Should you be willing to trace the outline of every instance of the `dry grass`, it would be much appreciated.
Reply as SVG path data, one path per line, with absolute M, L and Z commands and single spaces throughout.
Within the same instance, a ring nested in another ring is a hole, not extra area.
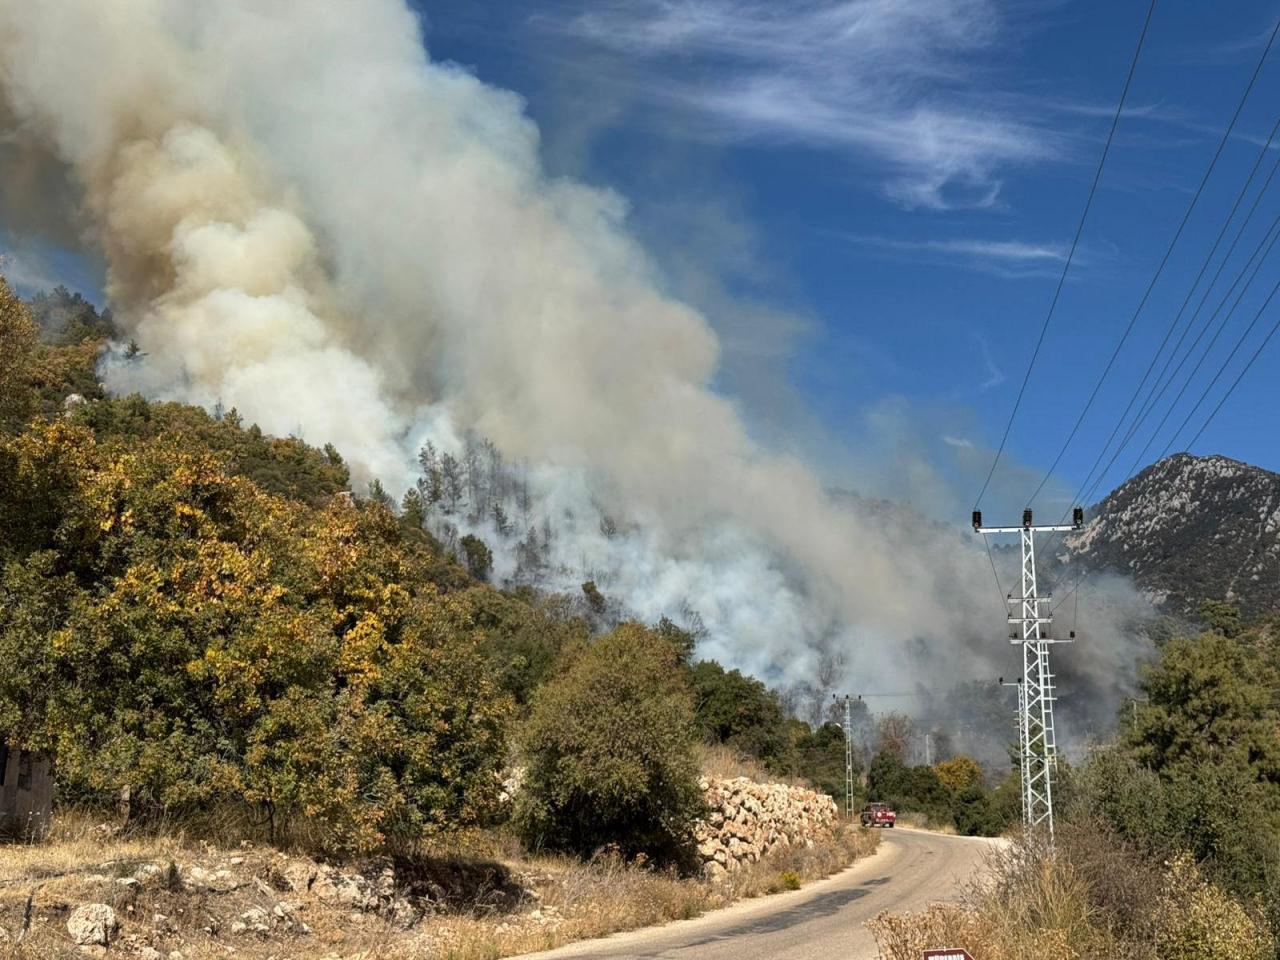
M 0 884 L 12 883 L 15 879 L 44 880 L 67 874 L 103 871 L 102 867 L 114 864 L 135 866 L 144 861 L 175 858 L 193 847 L 184 831 L 173 831 L 163 824 L 141 836 L 123 835 L 113 827 L 79 810 L 60 811 L 53 819 L 48 836 L 43 842 L 23 843 L 0 843 Z
M 896 821 L 898 825 L 946 835 L 955 835 L 956 831 L 953 823 L 949 821 L 943 822 L 936 822 L 928 814 L 912 812 L 899 812 Z
M 551 881 L 539 885 L 543 912 L 550 908 L 563 921 L 539 927 L 508 917 L 495 924 L 493 917 L 453 917 L 434 927 L 435 951 L 430 956 L 455 960 L 485 960 L 552 948 L 571 942 L 680 919 L 689 919 L 736 901 L 795 889 L 838 871 L 873 851 L 881 838 L 871 831 L 856 829 L 840 832 L 831 843 L 775 852 L 750 867 L 730 874 L 722 883 L 714 885 L 626 864 L 616 858 L 602 857 L 588 864 L 564 859 L 542 859 L 531 863 L 545 870 Z
M 478 875 L 495 871 L 509 880 L 515 896 L 494 897 L 480 883 L 410 930 L 398 929 L 382 918 L 272 887 L 282 855 L 267 846 L 213 843 L 178 825 L 131 836 L 115 835 L 88 817 L 73 811 L 57 814 L 47 843 L 0 847 L 0 958 L 55 960 L 82 956 L 66 934 L 65 921 L 73 908 L 87 902 L 105 902 L 114 907 L 126 939 L 111 952 L 126 956 L 146 944 L 162 953 L 180 949 L 185 960 L 225 958 L 231 948 L 240 960 L 298 960 L 330 956 L 371 960 L 483 960 L 554 947 L 572 941 L 699 915 L 739 899 L 791 889 L 837 871 L 875 848 L 879 835 L 862 829 L 843 830 L 831 843 L 777 852 L 713 885 L 604 854 L 587 863 L 564 857 L 525 855 L 514 841 L 500 833 L 478 833 L 409 853 L 422 870 L 471 868 Z M 268 939 L 230 933 L 230 923 L 254 906 L 269 910 L 282 899 L 302 902 L 299 917 L 311 928 L 310 934 L 274 930 Z M 231 866 L 246 882 L 228 893 L 193 893 L 167 877 L 169 865 Z M 130 889 L 115 882 L 148 862 L 164 869 L 159 881 Z M 28 897 L 31 903 L 31 924 L 22 944 L 9 943 L 21 931 Z M 157 930 L 154 915 L 169 918 Z
M 901 915 L 882 914 L 869 924 L 885 960 L 917 960 L 926 947 L 963 947 L 986 960 L 1022 960 L 1033 956 L 1056 960 L 1080 960 L 1087 957 L 1105 957 L 1114 960 L 1152 956 L 1131 950 L 1133 944 L 1116 938 L 1091 887 L 1089 870 L 1081 870 L 1070 853 L 1072 838 L 1064 837 L 1058 857 L 1039 843 L 1024 838 L 1008 847 L 994 848 L 987 857 L 989 883 L 969 888 L 964 904 L 938 905 L 920 913 Z
M 984 960 L 1082 960 L 1095 957 L 1111 960 L 1152 960 L 1177 957 L 1182 960 L 1270 960 L 1276 947 L 1261 917 L 1232 901 L 1184 864 L 1185 876 L 1145 859 L 1096 824 L 1061 826 L 1056 851 L 1025 837 L 990 853 L 988 882 L 970 888 L 962 905 L 937 905 L 917 914 L 881 915 L 869 924 L 885 960 L 918 960 L 925 948 L 963 947 Z
M 811 784 L 803 778 L 781 776 L 770 771 L 756 759 L 740 752 L 724 744 L 700 744 L 697 749 L 699 768 L 703 775 L 725 779 L 744 777 L 760 783 L 781 783 L 791 786 L 811 788 Z
M 844 868 L 855 860 L 873 852 L 882 837 L 877 831 L 854 827 L 841 828 L 832 842 L 811 847 L 798 847 L 776 848 L 758 863 L 727 876 L 723 882 L 732 899 L 750 898 L 797 888 L 794 878 L 798 878 L 801 885 L 830 875 Z

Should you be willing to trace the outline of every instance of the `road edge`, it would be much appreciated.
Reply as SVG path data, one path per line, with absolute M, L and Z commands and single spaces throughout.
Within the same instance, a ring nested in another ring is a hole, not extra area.
M 631 940 L 642 940 L 656 932 L 676 928 L 696 933 L 701 926 L 710 926 L 726 920 L 751 919 L 757 915 L 795 907 L 826 892 L 828 888 L 836 886 L 858 872 L 884 866 L 896 859 L 899 854 L 891 844 L 880 843 L 872 853 L 859 858 L 844 868 L 798 889 L 738 900 L 688 919 L 676 919 L 616 932 L 606 936 L 574 941 L 549 950 L 514 955 L 526 960 L 549 960 L 579 956 L 581 952 L 599 946 L 615 947 L 624 945 Z M 925 832 L 908 828 L 903 832 Z

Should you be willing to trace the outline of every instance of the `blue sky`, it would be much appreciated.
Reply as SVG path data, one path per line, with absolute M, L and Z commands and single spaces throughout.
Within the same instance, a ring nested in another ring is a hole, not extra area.
M 967 509 L 1005 425 L 1084 201 L 1146 9 L 1146 1 L 938 0 L 553 0 L 535 3 L 476 0 L 412 0 L 423 15 L 428 49 L 523 97 L 541 131 L 548 170 L 614 189 L 631 204 L 631 222 L 677 292 L 705 310 L 724 340 L 721 388 L 739 398 L 759 435 L 820 461 L 832 481 L 892 492 L 919 458 L 931 466 L 903 487 L 949 517 Z M 1161 0 L 1094 207 L 1010 441 L 1010 458 L 986 506 L 1019 507 L 1054 457 L 1156 268 L 1260 54 L 1280 6 L 1246 0 L 1223 5 Z M 1084 478 L 1185 296 L 1280 110 L 1280 54 L 1274 51 L 1159 286 L 1050 488 L 1060 498 Z M 1264 355 L 1193 450 L 1218 452 L 1280 470 L 1276 433 L 1278 342 Z M 92 288 L 94 268 L 64 254 L 40 256 L 5 237 L 0 211 L 0 248 L 17 249 L 29 287 L 55 280 Z M 1280 264 L 1267 261 L 1188 395 L 1194 399 L 1280 275 Z M 1279 176 L 1208 301 L 1203 321 L 1280 209 Z M 1148 435 L 1142 431 L 1106 477 L 1102 493 L 1121 481 Z M 1265 314 L 1208 409 L 1273 322 Z M 1143 458 L 1153 460 L 1182 416 L 1179 411 Z
M 1146 3 L 947 0 L 769 3 L 756 0 L 564 0 L 536 4 L 422 0 L 429 50 L 527 98 L 551 171 L 614 188 L 632 203 L 632 221 L 679 290 L 706 310 L 725 339 L 724 389 L 740 394 L 759 430 L 827 459 L 833 472 L 888 443 L 916 444 L 972 497 L 1002 432 L 1077 222 L 1146 10 Z M 1271 3 L 1204 4 L 1166 0 L 1157 7 L 1121 125 L 1071 273 L 1010 439 L 1010 453 L 1027 468 L 1002 475 L 996 500 L 1008 508 L 1026 498 L 1062 444 L 1173 235 L 1259 56 L 1280 8 Z M 1177 249 L 1059 472 L 1074 487 L 1088 472 L 1187 293 L 1280 110 L 1279 49 L 1261 77 Z M 1279 342 L 1255 366 L 1195 448 L 1280 469 L 1273 417 L 1279 398 Z M 1268 260 L 1194 383 L 1206 384 L 1280 273 Z M 1190 342 L 1280 208 L 1280 181 L 1266 195 L 1191 335 Z M 1161 414 L 1162 405 L 1110 470 L 1102 492 L 1121 480 Z M 1201 388 L 1195 385 L 1143 460 L 1155 458 Z M 1217 391 L 1225 389 L 1272 321 L 1266 314 Z

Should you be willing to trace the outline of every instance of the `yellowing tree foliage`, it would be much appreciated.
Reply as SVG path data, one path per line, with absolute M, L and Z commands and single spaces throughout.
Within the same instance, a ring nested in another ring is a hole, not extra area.
M 233 475 L 222 457 L 180 438 L 162 437 L 144 444 L 97 442 L 90 430 L 61 420 L 38 423 L 0 445 L 0 735 L 52 754 L 63 795 L 105 801 L 127 785 L 142 810 L 176 810 L 223 800 L 247 801 L 261 808 L 274 829 L 301 815 L 322 824 L 333 848 L 365 851 L 401 834 L 411 836 L 481 820 L 495 801 L 508 705 L 482 652 L 465 594 L 443 594 L 427 575 L 436 558 L 403 538 L 396 518 L 383 507 L 334 496 L 322 510 L 266 493 L 248 479 Z
M 953 790 L 958 791 L 983 782 L 983 772 L 978 763 L 968 756 L 960 755 L 941 762 L 934 766 L 934 771 L 938 778 L 944 785 Z
M 9 287 L 4 278 L 0 276 L 0 427 L 21 423 L 30 415 L 35 399 L 35 391 L 29 380 L 33 357 L 38 344 L 38 328 L 29 310 Z

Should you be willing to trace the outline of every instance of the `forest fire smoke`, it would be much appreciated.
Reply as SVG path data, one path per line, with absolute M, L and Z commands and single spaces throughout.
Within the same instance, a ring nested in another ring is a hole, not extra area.
M 103 364 L 110 388 L 237 409 L 266 430 L 336 445 L 362 479 L 377 478 L 395 495 L 414 483 L 422 442 L 457 451 L 465 430 L 489 439 L 507 460 L 529 463 L 529 482 L 554 530 L 546 585 L 575 588 L 589 571 L 606 571 L 605 591 L 644 617 L 696 610 L 707 630 L 704 652 L 778 680 L 810 678 L 822 653 L 837 650 L 868 687 L 905 673 L 952 679 L 1006 671 L 987 558 L 957 530 L 870 512 L 831 496 L 807 465 L 756 446 L 732 401 L 710 389 L 719 351 L 716 336 L 702 315 L 667 296 L 657 269 L 626 229 L 626 203 L 612 192 L 546 176 L 540 165 L 538 132 L 517 97 L 427 56 L 416 15 L 401 0 L 186 3 L 179 0 L 0 0 L 0 89 L 23 141 L 39 145 L 66 166 L 81 195 L 84 230 L 108 265 L 108 299 L 141 356 L 110 355 Z M 1101 676 L 1130 658 L 1117 637 L 1097 662 Z M 502 551 L 506 536 L 479 515 L 472 522 Z

